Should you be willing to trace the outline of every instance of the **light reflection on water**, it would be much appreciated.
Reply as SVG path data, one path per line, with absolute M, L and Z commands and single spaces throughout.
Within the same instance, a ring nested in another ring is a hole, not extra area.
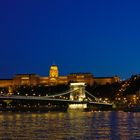
M 66 139 L 71 140 L 77 140 L 81 139 L 90 140 L 96 139 L 101 140 L 136 140 L 140 139 L 140 113 L 127 113 L 122 111 L 118 112 L 82 112 L 70 111 L 72 112 L 68 112 L 62 113 L 63 112 L 39 113 L 1 113 L 0 116 L 0 139 L 33 139 L 64 140 Z

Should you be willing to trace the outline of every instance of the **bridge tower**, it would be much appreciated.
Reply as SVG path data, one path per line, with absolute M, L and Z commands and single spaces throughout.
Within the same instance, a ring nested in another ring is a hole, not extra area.
M 8 94 L 11 95 L 13 94 L 13 88 L 14 87 L 10 86 L 8 88 Z
M 85 92 L 85 85 L 86 87 L 85 83 L 71 83 L 70 86 L 70 91 L 72 91 L 70 94 L 70 100 L 78 102 L 75 104 L 70 104 L 69 107 L 71 109 L 82 109 L 87 108 L 87 104 L 83 103 L 82 103 L 86 97 Z

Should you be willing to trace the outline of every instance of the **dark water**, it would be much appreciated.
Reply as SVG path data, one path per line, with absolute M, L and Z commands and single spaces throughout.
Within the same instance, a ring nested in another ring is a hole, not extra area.
M 81 139 L 90 140 L 140 140 L 140 113 L 127 113 L 122 111 L 118 112 L 86 112 L 70 111 L 72 112 L 67 112 L 63 113 L 59 112 L 45 113 L 0 113 L 0 139 L 16 139 L 20 140 L 22 139 L 33 140 L 37 139 L 42 140 L 42 139 L 49 140 L 83 140 Z

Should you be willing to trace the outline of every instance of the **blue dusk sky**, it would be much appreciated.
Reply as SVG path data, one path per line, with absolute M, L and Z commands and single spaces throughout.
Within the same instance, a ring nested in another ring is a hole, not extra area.
M 106 76 L 112 76 L 117 75 L 122 78 L 127 78 L 134 74 L 140 74 L 140 0 L 1 0 L 0 3 L 0 72 L 0 79 L 5 78 L 13 78 L 14 74 L 35 73 L 41 76 L 48 76 L 50 66 L 54 63 L 58 66 L 60 75 L 66 75 L 75 72 L 91 72 L 95 77 Z

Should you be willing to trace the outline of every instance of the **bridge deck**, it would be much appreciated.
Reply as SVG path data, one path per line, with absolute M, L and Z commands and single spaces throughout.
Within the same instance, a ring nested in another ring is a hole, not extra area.
M 20 96 L 12 95 L 10 96 L 0 96 L 0 100 L 29 100 L 44 101 L 50 101 L 61 102 L 65 102 L 71 104 L 92 104 L 105 105 L 109 105 L 109 106 L 113 104 L 98 102 L 86 101 L 72 100 L 61 99 L 57 99 L 45 96 L 37 97 L 39 96 Z

